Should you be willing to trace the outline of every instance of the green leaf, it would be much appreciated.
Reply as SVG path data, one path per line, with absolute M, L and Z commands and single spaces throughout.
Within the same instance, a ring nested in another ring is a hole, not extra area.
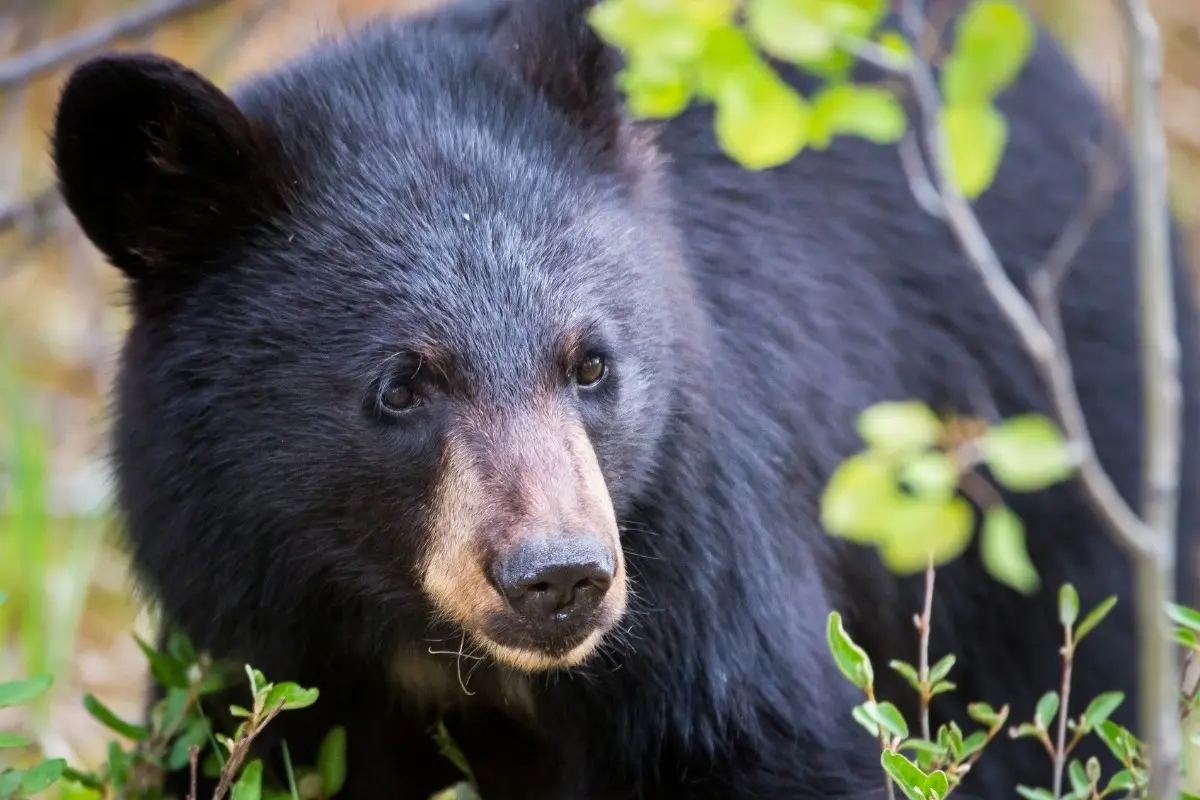
M 321 779 L 324 798 L 332 798 L 344 785 L 346 774 L 346 731 L 344 727 L 338 726 L 329 730 L 321 743 L 318 754 L 317 766 Z
M 188 685 L 187 665 L 180 663 L 168 653 L 161 653 L 135 634 L 133 638 L 148 661 L 152 675 L 157 682 L 167 687 L 186 689 Z
M 956 656 L 953 654 L 948 654 L 935 663 L 929 670 L 929 680 L 934 683 L 940 682 L 946 678 L 956 662 Z
M 968 548 L 973 527 L 973 512 L 965 498 L 955 496 L 948 501 L 940 502 L 917 497 L 906 498 L 892 510 L 891 528 L 880 549 L 880 556 L 889 569 L 898 574 L 912 574 L 923 570 L 931 558 L 936 568 L 957 558 Z
M 1041 414 L 1024 414 L 1012 417 L 989 429 L 981 443 L 984 459 L 996 480 L 1010 490 L 1023 492 L 1034 491 L 1065 480 L 1072 475 L 1073 459 L 1067 442 L 1054 422 Z
M 802 0 L 752 0 L 747 4 L 746 15 L 747 27 L 767 53 L 778 58 L 795 62 L 803 62 L 818 59 L 830 53 L 836 45 L 832 32 L 822 26 L 813 13 L 813 3 Z
M 935 444 L 941 431 L 941 424 L 934 412 L 925 404 L 919 401 L 893 401 L 877 403 L 864 409 L 857 418 L 856 429 L 860 436 L 869 447 L 889 453 L 901 453 L 924 449 Z
M 24 773 L 21 771 L 13 769 L 0 771 L 0 798 L 7 798 L 14 794 L 20 788 Z
M 1074 636 L 1074 641 L 1076 645 L 1102 621 L 1117 603 L 1117 596 L 1109 596 L 1086 615 L 1075 631 Z
M 32 742 L 27 738 L 19 734 L 6 732 L 0 732 L 0 748 L 21 748 L 29 746 Z
M 44 791 L 57 782 L 61 777 L 66 766 L 66 759 L 56 758 L 46 760 L 25 771 L 21 783 L 21 792 L 27 795 L 33 795 Z
M 1071 783 L 1073 791 L 1080 797 L 1088 797 L 1087 793 L 1091 783 L 1088 778 L 1085 770 L 1083 766 L 1077 759 L 1073 759 L 1068 766 L 1068 777 Z
M 928 778 L 926 774 L 903 754 L 884 749 L 881 753 L 881 764 L 886 772 L 896 783 L 910 800 L 924 800 L 923 789 Z
M 1058 711 L 1060 703 L 1060 699 L 1057 692 L 1052 691 L 1043 694 L 1037 703 L 1035 713 L 1035 722 L 1040 728 L 1045 729 L 1049 727 L 1053 721 Z
M 1166 608 L 1167 614 L 1170 619 L 1177 624 L 1196 632 L 1200 632 L 1200 612 L 1184 605 L 1168 602 Z
M 793 159 L 806 145 L 810 108 L 797 92 L 769 70 L 756 70 L 744 79 L 727 82 L 717 103 L 714 124 L 716 137 L 724 152 L 748 170 L 757 171 L 779 166 Z
M 892 704 L 888 702 L 881 702 L 873 703 L 869 702 L 864 705 L 864 710 L 868 717 L 883 727 L 886 732 L 892 736 L 903 739 L 908 737 L 909 733 L 907 724 L 899 710 Z
M 686 109 L 692 99 L 692 88 L 681 72 L 662 60 L 655 59 L 645 63 L 635 62 L 632 67 L 624 69 L 617 75 L 617 85 L 626 94 L 628 110 L 633 117 L 644 119 L 665 119 L 674 117 Z
M 469 763 L 442 720 L 439 719 L 434 731 L 434 737 L 440 753 L 458 768 L 469 780 L 473 776 Z
M 1023 594 L 1032 594 L 1040 585 L 1040 580 L 1026 548 L 1024 527 L 1020 518 L 1005 505 L 997 504 L 985 508 L 980 547 L 980 558 L 985 569 L 998 581 Z
M 1059 611 L 1059 622 L 1066 628 L 1071 628 L 1077 619 L 1079 612 L 1079 599 L 1077 591 L 1071 584 L 1067 583 L 1060 586 L 1058 607 Z
M 899 745 L 901 750 L 907 749 L 935 757 L 940 757 L 945 751 L 944 747 L 928 740 L 917 737 L 907 738 Z
M 889 661 L 889 667 L 891 668 L 903 677 L 915 691 L 920 691 L 920 679 L 918 671 L 911 665 L 906 662 L 895 660 Z
M 1007 144 L 1009 124 L 995 107 L 988 105 L 969 106 L 949 105 L 944 108 L 942 122 L 946 139 L 949 178 L 968 200 L 973 200 L 982 194 L 994 179 Z M 1018 471 L 1015 482 L 1039 485 L 1035 477 L 1027 477 L 1038 465 L 1017 464 Z M 1001 483 L 1012 488 L 1008 481 L 997 476 Z
M 283 682 L 271 687 L 263 706 L 268 709 L 273 709 L 282 702 L 284 710 L 296 710 L 311 706 L 319 697 L 318 688 L 306 689 L 293 682 Z
M 896 506 L 904 500 L 889 462 L 869 450 L 852 456 L 843 461 L 834 472 L 826 486 L 821 499 L 820 520 L 822 525 L 831 535 L 862 544 L 874 544 L 883 541 L 890 533 L 890 525 Z
M 896 61 L 897 66 L 905 68 L 912 62 L 913 52 L 908 40 L 895 31 L 888 30 L 881 33 L 878 38 L 877 43 L 879 47 L 888 52 Z
M 873 670 L 868 656 L 865 651 L 854 642 L 845 630 L 840 612 L 831 611 L 828 618 L 827 631 L 828 645 L 840 670 L 853 684 L 864 691 L 873 684 Z
M 739 27 L 727 26 L 711 32 L 707 39 L 704 49 L 695 67 L 695 89 L 701 97 L 716 102 L 728 91 L 736 91 L 740 83 L 753 80 L 755 75 L 769 70 L 751 41 Z
M 83 705 L 86 711 L 99 722 L 120 735 L 135 741 L 142 741 L 149 737 L 149 731 L 146 727 L 127 722 L 119 717 L 92 694 L 86 693 L 83 699 Z
M 867 712 L 866 707 L 869 703 L 863 703 L 852 707 L 852 718 L 862 726 L 872 737 L 879 737 L 881 734 L 881 724 L 876 720 Z
M 1135 751 L 1134 739 L 1131 734 L 1118 724 L 1110 720 L 1105 720 L 1094 727 L 1094 732 L 1102 740 L 1117 759 L 1122 763 L 1127 763 Z
M 968 736 L 963 742 L 962 749 L 964 757 L 969 757 L 986 745 L 988 741 L 986 732 L 982 731 L 977 731 Z
M 896 143 L 903 135 L 908 124 L 903 108 L 891 92 L 881 88 L 843 83 L 828 85 L 813 97 L 808 136 L 810 145 L 818 149 L 825 149 L 836 135 L 853 135 L 878 144 Z
M 967 704 L 968 715 L 975 721 L 985 726 L 990 729 L 1002 724 L 1006 717 L 1005 713 L 998 712 L 992 708 L 989 704 L 980 702 Z
M 900 471 L 900 480 L 905 484 L 921 499 L 945 503 L 949 501 L 959 484 L 960 474 L 958 466 L 951 457 L 941 451 L 929 450 L 916 456 L 903 465 Z
M 46 693 L 53 684 L 53 676 L 47 673 L 32 677 L 8 682 L 0 684 L 0 708 L 22 705 L 31 702 Z
M 1116 773 L 1111 777 L 1105 790 L 1105 794 L 1116 791 L 1126 791 L 1134 789 L 1135 783 L 1132 773 L 1126 769 Z
M 978 0 L 960 17 L 956 30 L 953 50 L 944 62 L 941 78 L 943 95 L 948 105 L 958 106 L 990 104 L 996 95 L 1014 81 L 1033 50 L 1035 35 L 1032 21 L 1016 3 L 999 0 Z
M 1039 738 L 1042 732 L 1036 724 L 1032 723 L 1021 723 L 1010 730 L 1010 736 L 1013 738 Z
M 1054 796 L 1049 790 L 1038 788 L 1032 788 L 1021 785 L 1016 786 L 1017 794 L 1026 800 L 1055 800 Z
M 262 792 L 263 764 L 261 759 L 255 759 L 245 764 L 236 782 L 233 786 L 231 796 L 232 800 L 261 800 Z
M 169 770 L 179 770 L 189 763 L 189 747 L 194 745 L 203 750 L 208 741 L 210 731 L 207 720 L 203 717 L 197 717 L 190 720 L 174 742 L 168 755 L 166 765 Z
M 936 792 L 938 798 L 944 798 L 949 791 L 949 782 L 946 774 L 941 770 L 937 770 L 929 774 L 925 782 L 924 787 L 926 796 L 929 796 L 931 792 Z
M 1123 702 L 1124 696 L 1123 692 L 1107 692 L 1098 696 L 1090 702 L 1083 714 L 1083 721 L 1087 729 L 1094 729 L 1106 721 L 1111 715 Z

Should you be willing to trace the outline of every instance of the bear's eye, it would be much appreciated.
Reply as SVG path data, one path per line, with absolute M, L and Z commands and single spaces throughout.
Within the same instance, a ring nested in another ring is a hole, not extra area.
M 384 409 L 393 413 L 402 413 L 410 410 L 419 405 L 419 399 L 410 384 L 406 382 L 397 382 L 386 385 L 380 393 L 380 404 Z
M 576 369 L 575 379 L 578 385 L 585 388 L 595 386 L 604 377 L 606 370 L 606 365 L 603 357 L 598 354 L 588 354 L 580 363 Z

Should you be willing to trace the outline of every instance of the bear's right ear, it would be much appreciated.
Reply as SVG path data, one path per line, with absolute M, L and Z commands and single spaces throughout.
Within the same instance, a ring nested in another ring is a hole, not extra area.
M 59 100 L 52 139 L 53 157 L 61 193 L 84 233 L 113 264 L 135 280 L 170 279 L 201 269 L 220 257 L 245 227 L 272 204 L 271 149 L 230 97 L 205 78 L 174 60 L 153 54 L 107 54 L 82 63 L 69 77 Z

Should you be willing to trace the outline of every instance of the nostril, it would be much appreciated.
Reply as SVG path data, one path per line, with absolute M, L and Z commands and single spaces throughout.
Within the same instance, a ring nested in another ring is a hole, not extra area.
M 531 621 L 542 621 L 568 613 L 575 615 L 588 613 L 597 606 L 612 585 L 614 575 L 615 559 L 595 538 L 585 537 L 551 542 L 540 538 L 527 540 L 499 564 L 495 576 L 496 583 L 507 599 L 512 609 Z

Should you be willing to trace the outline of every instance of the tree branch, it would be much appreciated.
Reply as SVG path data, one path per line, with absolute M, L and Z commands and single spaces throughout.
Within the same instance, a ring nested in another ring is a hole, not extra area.
M 1092 194 L 1081 215 L 1063 232 L 1041 268 L 1030 279 L 1033 303 L 1027 302 L 1010 279 L 972 209 L 949 177 L 947 144 L 941 121 L 941 100 L 931 66 L 920 56 L 905 70 L 920 110 L 942 214 L 991 296 L 1022 341 L 1049 390 L 1051 401 L 1077 453 L 1079 478 L 1083 490 L 1115 540 L 1127 550 L 1135 567 L 1138 616 L 1141 735 L 1149 741 L 1151 757 L 1151 797 L 1168 798 L 1177 795 L 1180 738 L 1177 715 L 1178 677 L 1163 605 L 1173 597 L 1181 427 L 1181 392 L 1170 249 L 1170 219 L 1166 190 L 1166 147 L 1157 105 L 1162 55 L 1155 22 L 1143 0 L 1118 0 L 1133 62 L 1129 77 L 1134 112 L 1133 153 L 1138 232 L 1137 270 L 1141 313 L 1141 350 L 1145 407 L 1144 478 L 1140 517 L 1120 495 L 1098 460 L 1077 394 L 1058 303 L 1058 290 L 1101 207 L 1111 179 L 1093 172 Z M 920 42 L 926 23 L 921 0 L 906 0 L 902 20 L 912 42 Z M 926 195 L 919 184 L 913 193 Z
M 0 61 L 0 91 L 10 89 L 98 49 L 105 47 L 122 38 L 142 34 L 172 19 L 215 6 L 224 0 L 159 0 L 117 15 L 70 35 L 45 42 L 19 55 Z
M 908 72 L 913 91 L 922 114 L 928 149 L 931 155 L 934 180 L 949 227 L 1005 317 L 1017 333 L 1050 391 L 1051 400 L 1075 449 L 1081 485 L 1106 525 L 1121 544 L 1134 555 L 1149 553 L 1154 547 L 1153 533 L 1137 516 L 1121 496 L 1099 463 L 1077 394 L 1071 365 L 1062 342 L 1058 341 L 1009 277 L 969 204 L 950 178 L 948 167 L 948 149 L 941 121 L 940 95 L 931 68 L 924 60 L 915 57 Z M 920 34 L 918 29 L 909 31 L 914 38 Z
M 1117 6 L 1129 54 L 1128 87 L 1131 102 L 1134 186 L 1138 231 L 1138 286 L 1141 315 L 1145 441 L 1143 459 L 1142 517 L 1154 537 L 1155 553 L 1137 562 L 1141 673 L 1141 733 L 1150 745 L 1150 797 L 1173 798 L 1179 793 L 1180 728 L 1177 713 L 1179 677 L 1164 605 L 1173 598 L 1181 441 L 1181 388 L 1170 240 L 1170 215 L 1167 184 L 1167 153 L 1158 97 L 1162 73 L 1162 49 L 1158 27 L 1145 0 L 1118 0 Z

